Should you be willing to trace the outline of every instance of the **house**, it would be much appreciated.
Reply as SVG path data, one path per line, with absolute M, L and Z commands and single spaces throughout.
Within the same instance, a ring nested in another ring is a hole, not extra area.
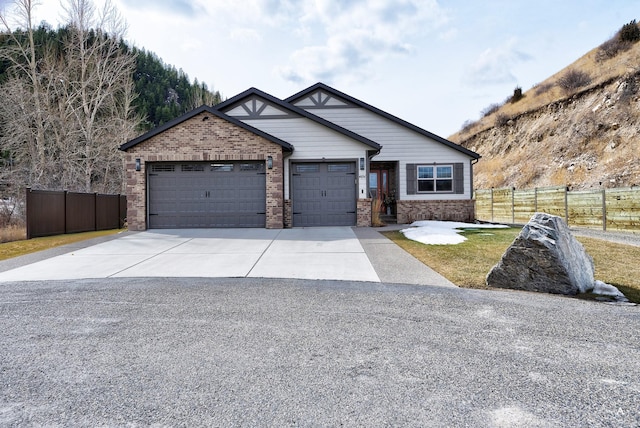
M 400 224 L 422 219 L 474 221 L 473 180 L 473 165 L 481 156 L 473 152 L 324 84 L 318 83 L 284 100 L 251 88 L 213 107 L 202 106 L 121 146 L 126 153 L 128 212 L 128 222 L 130 230 L 144 230 L 148 228 L 251 227 L 270 228 L 345 225 L 367 226 L 371 224 L 373 199 L 384 200 L 381 210 L 391 210 Z

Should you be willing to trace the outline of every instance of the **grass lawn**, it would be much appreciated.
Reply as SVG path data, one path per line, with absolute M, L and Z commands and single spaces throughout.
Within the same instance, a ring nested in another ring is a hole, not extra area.
M 407 239 L 401 232 L 384 232 L 386 236 L 415 257 L 457 285 L 469 288 L 486 288 L 485 279 L 489 271 L 500 259 L 502 255 L 520 232 L 520 228 L 510 228 L 506 229 L 484 229 L 463 231 L 462 233 L 468 240 L 458 245 L 427 245 Z M 593 257 L 596 271 L 595 278 L 618 287 L 630 301 L 640 303 L 640 247 L 619 244 L 592 238 L 576 237 L 584 246 L 588 254 Z
M 123 229 L 116 229 L 112 230 L 98 231 L 72 234 L 60 235 L 22 240 L 4 243 L 0 243 L 0 260 L 3 260 L 35 252 L 89 239 L 118 233 L 123 231 Z

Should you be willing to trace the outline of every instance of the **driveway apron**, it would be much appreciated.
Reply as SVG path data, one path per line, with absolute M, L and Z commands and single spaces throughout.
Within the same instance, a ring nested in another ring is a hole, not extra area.
M 155 230 L 131 234 L 112 240 L 0 273 L 0 282 L 13 281 L 52 280 L 121 277 L 251 277 L 344 280 L 381 282 L 377 273 L 351 227 L 322 227 L 318 228 L 299 228 L 278 230 L 268 229 L 211 229 Z

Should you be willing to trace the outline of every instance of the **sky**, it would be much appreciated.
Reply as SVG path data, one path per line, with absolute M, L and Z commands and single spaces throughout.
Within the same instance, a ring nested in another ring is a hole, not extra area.
M 128 24 L 127 40 L 136 46 L 154 52 L 166 63 L 174 66 L 229 98 L 253 86 L 282 100 L 319 81 L 445 138 L 459 130 L 465 121 L 479 119 L 481 110 L 492 104 L 504 101 L 518 85 L 525 91 L 568 65 L 615 34 L 620 27 L 633 19 L 640 20 L 640 0 L 225 0 L 111 0 Z M 41 0 L 41 5 L 35 9 L 36 22 L 44 20 L 55 27 L 60 24 L 62 9 L 58 0 Z M 0 5 L 6 5 L 10 0 L 0 0 Z

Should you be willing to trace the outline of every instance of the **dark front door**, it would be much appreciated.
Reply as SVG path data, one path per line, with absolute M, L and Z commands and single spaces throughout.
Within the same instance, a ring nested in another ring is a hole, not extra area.
M 266 176 L 263 162 L 199 162 L 197 163 L 158 163 L 150 164 L 148 174 L 148 190 L 149 228 L 188 228 L 265 227 L 266 217 Z
M 389 194 L 389 171 L 386 169 L 371 169 L 369 175 L 369 187 L 372 198 L 384 201 Z M 385 204 L 379 204 L 381 213 L 385 211 Z
M 357 200 L 355 163 L 347 162 L 338 162 L 334 163 L 292 163 L 293 226 L 297 227 L 314 226 L 351 226 L 356 224 L 356 210 Z

